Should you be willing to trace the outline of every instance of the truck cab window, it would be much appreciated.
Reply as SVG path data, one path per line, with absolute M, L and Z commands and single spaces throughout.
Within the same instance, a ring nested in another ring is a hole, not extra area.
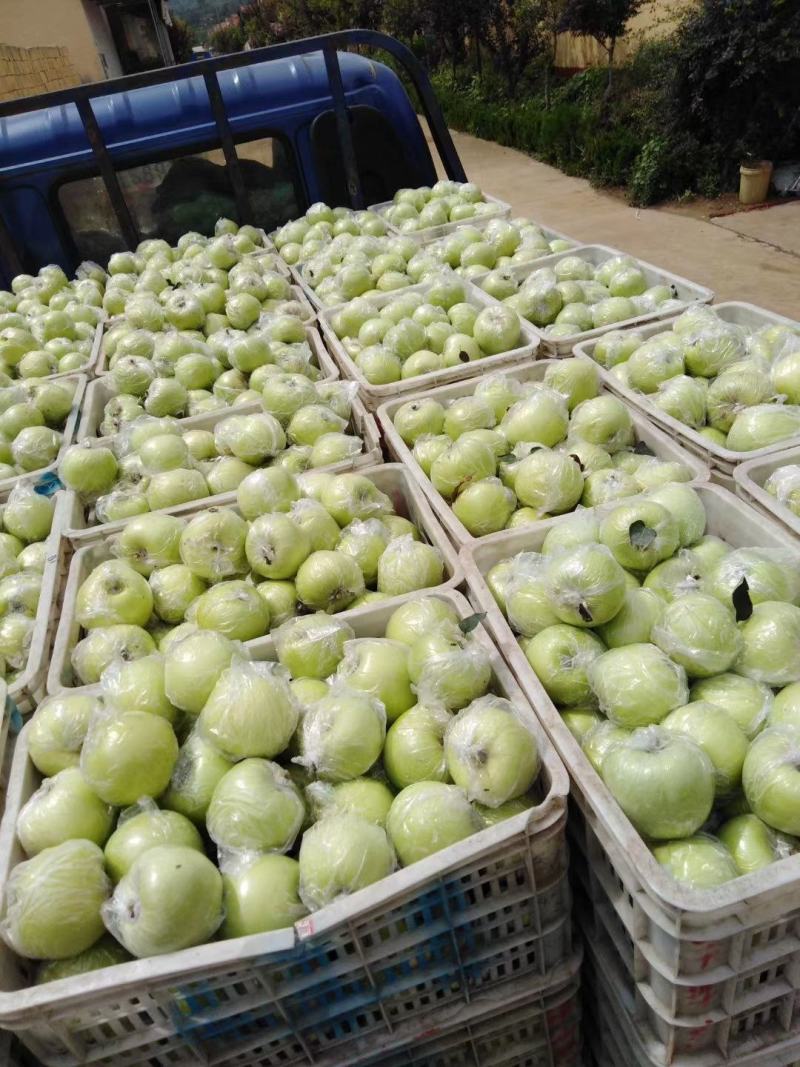
M 161 237 L 174 244 L 181 234 L 189 230 L 212 234 L 215 221 L 222 216 L 237 218 L 235 199 L 221 148 L 206 152 L 190 154 L 119 171 L 119 180 L 127 203 L 142 238 Z M 301 212 L 290 151 L 281 139 L 268 137 L 238 144 L 237 149 L 244 182 L 249 194 L 252 218 L 243 220 L 270 230 Z M 65 183 L 58 188 L 59 203 L 80 257 L 99 260 L 124 247 L 124 242 L 102 180 L 95 177 Z

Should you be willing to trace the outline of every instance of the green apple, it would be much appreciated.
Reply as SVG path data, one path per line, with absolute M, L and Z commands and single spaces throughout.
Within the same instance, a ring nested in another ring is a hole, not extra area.
M 676 522 L 679 536 L 679 544 L 683 547 L 694 545 L 703 536 L 706 526 L 705 508 L 699 495 L 692 487 L 681 483 L 673 482 L 650 491 L 647 498 L 663 506 L 670 514 Z
M 289 857 L 273 853 L 255 857 L 223 875 L 223 906 L 225 918 L 221 931 L 222 938 L 236 938 L 291 927 L 308 912 L 299 896 L 300 867 L 298 861 Z
M 773 702 L 773 693 L 767 685 L 735 673 L 722 673 L 710 678 L 704 678 L 694 682 L 690 689 L 690 701 L 707 701 L 724 709 L 735 721 L 750 740 L 760 731 L 766 721 L 771 725 L 779 725 L 773 718 L 773 708 L 777 709 L 778 698 Z
M 680 542 L 680 533 L 678 525 L 668 509 L 657 502 L 647 499 L 618 505 L 601 520 L 599 531 L 600 539 L 622 566 L 635 571 L 649 571 L 658 563 L 674 554 Z
M 229 508 L 210 509 L 190 520 L 183 531 L 180 541 L 180 553 L 182 562 L 197 576 L 208 581 L 217 581 L 246 573 L 248 568 L 245 550 L 245 544 L 248 528 L 246 521 Z
M 597 519 L 593 513 L 587 510 L 579 510 L 573 514 L 566 516 L 557 523 L 551 525 L 544 538 L 541 549 L 542 555 L 552 555 L 562 550 L 570 549 L 579 544 L 599 541 L 599 525 Z
M 458 710 L 486 693 L 492 681 L 491 661 L 487 651 L 479 641 L 462 633 L 457 626 L 444 625 L 439 629 L 418 637 L 410 647 L 408 663 L 409 678 L 421 703 L 441 703 L 449 710 Z
M 632 644 L 650 643 L 654 627 L 660 620 L 664 611 L 664 604 L 661 598 L 649 588 L 626 589 L 625 597 L 622 606 L 612 620 L 598 627 L 598 634 L 608 648 L 619 648 Z
M 273 635 L 279 661 L 287 668 L 293 678 L 307 678 L 324 679 L 333 673 L 344 654 L 344 644 L 355 636 L 349 624 L 322 613 L 291 619 L 278 628 Z
M 707 754 L 715 769 L 716 797 L 721 798 L 729 796 L 740 787 L 743 763 L 748 749 L 748 738 L 735 721 L 723 708 L 704 701 L 696 701 L 672 711 L 663 719 L 661 725 L 665 729 L 681 733 L 689 737 Z
M 300 883 L 299 895 L 307 908 L 315 910 L 368 886 L 391 874 L 395 867 L 395 856 L 386 833 L 381 827 L 354 814 L 334 812 L 312 825 L 303 835 L 299 853 Z
M 149 576 L 155 568 L 161 568 L 180 563 L 180 538 L 186 526 L 185 521 L 175 516 L 163 515 L 143 515 L 133 519 L 124 526 L 116 542 L 117 554 L 143 575 Z
M 561 720 L 576 740 L 581 746 L 586 735 L 597 726 L 606 722 L 604 716 L 595 708 L 588 704 L 584 706 L 562 709 L 560 713 Z
M 178 744 L 170 724 L 160 716 L 138 711 L 119 712 L 112 710 L 91 722 L 81 753 L 80 769 L 87 783 L 102 800 L 115 806 L 127 806 L 133 804 L 142 797 L 160 795 L 168 785 L 178 754 Z
M 250 521 L 268 513 L 289 512 L 292 503 L 300 498 L 300 490 L 296 478 L 289 472 L 278 467 L 255 470 L 243 479 L 237 488 L 237 505 L 244 518 Z
M 710 889 L 736 878 L 740 873 L 733 857 L 724 843 L 709 835 L 699 834 L 682 840 L 672 841 L 653 847 L 653 853 L 657 861 L 678 881 L 695 889 Z
M 321 550 L 313 553 L 301 564 L 295 576 L 295 583 L 299 602 L 308 608 L 333 613 L 346 609 L 365 589 L 364 579 L 358 564 L 349 556 L 341 552 Z
M 522 641 L 521 647 L 529 663 L 551 700 L 558 706 L 579 706 L 595 699 L 589 679 L 589 672 L 592 666 L 605 652 L 605 645 L 593 632 L 562 624 L 547 627 L 531 638 Z
M 290 516 L 279 513 L 261 515 L 253 520 L 248 531 L 245 544 L 246 555 L 251 568 L 261 576 L 274 579 L 284 579 L 293 578 L 311 553 L 311 541 L 304 529 L 296 524 Z
M 450 624 L 457 624 L 459 620 L 455 609 L 446 601 L 431 597 L 411 600 L 397 608 L 390 617 L 386 627 L 385 635 L 388 639 L 398 641 L 410 646 L 420 637 L 446 627 Z
M 192 605 L 192 620 L 202 629 L 217 631 L 233 641 L 247 641 L 265 635 L 269 628 L 270 619 L 266 603 L 253 585 L 241 580 L 219 582 L 203 593 Z
M 118 466 L 116 457 L 110 449 L 103 447 L 92 447 L 88 441 L 81 444 L 71 446 L 65 451 L 58 468 L 59 477 L 66 486 L 87 498 L 106 492 L 112 487 L 117 478 Z
M 331 551 L 337 548 L 341 535 L 341 531 L 337 523 L 324 507 L 317 500 L 304 498 L 293 503 L 290 510 L 290 516 L 295 525 L 302 530 L 309 540 L 312 553 L 323 550 Z
M 354 473 L 349 473 L 336 476 L 322 483 L 320 491 L 319 500 L 339 525 L 343 528 L 356 520 L 364 520 L 389 514 L 394 510 L 390 499 L 366 476 Z
M 602 720 L 586 732 L 580 743 L 583 752 L 596 772 L 602 776 L 602 767 L 604 758 L 614 745 L 629 738 L 632 732 L 607 720 Z
M 122 813 L 114 832 L 108 839 L 104 848 L 106 869 L 115 885 L 126 875 L 140 855 L 151 848 L 161 846 L 190 848 L 203 853 L 203 843 L 199 833 L 191 821 L 175 811 L 162 810 L 146 805 L 132 808 Z
M 156 434 L 149 438 L 139 447 L 138 454 L 147 473 L 158 473 L 188 466 L 190 457 L 188 448 L 183 438 L 170 434 Z
M 51 961 L 41 964 L 37 971 L 36 985 L 83 975 L 101 969 L 114 966 L 129 961 L 132 957 L 109 935 L 104 935 L 94 945 L 77 955 L 58 961 Z
M 728 606 L 733 607 L 733 593 L 746 591 L 750 604 L 758 604 L 767 601 L 783 601 L 791 603 L 800 599 L 800 573 L 795 559 L 784 554 L 757 548 L 740 548 L 727 553 L 709 568 L 704 577 L 703 590 L 715 596 Z
M 364 775 L 380 756 L 386 733 L 386 712 L 382 703 L 370 694 L 344 685 L 336 687 L 307 710 L 300 725 L 301 764 L 314 770 L 318 777 L 335 782 L 345 781 Z
M 216 785 L 233 764 L 197 733 L 193 731 L 181 747 L 168 788 L 160 799 L 164 807 L 177 812 L 204 826 L 206 813 Z
M 607 394 L 581 401 L 574 409 L 569 420 L 569 431 L 570 435 L 600 446 L 611 454 L 632 446 L 636 438 L 630 414 L 621 400 Z
M 768 715 L 768 725 L 779 725 L 800 726 L 800 682 L 795 682 L 786 686 L 776 693 Z M 765 689 L 763 685 L 758 688 Z
M 405 787 L 394 799 L 387 821 L 387 831 L 391 842 L 403 866 L 408 866 L 481 830 L 481 821 L 461 787 L 440 782 L 420 781 Z
M 800 746 L 800 731 L 790 726 L 776 726 L 765 730 L 752 741 L 744 761 L 743 784 L 745 795 L 753 813 L 774 829 L 796 836 L 800 833 L 800 809 L 797 802 L 800 789 L 800 777 L 798 753 Z
M 229 667 L 221 673 L 198 718 L 198 732 L 229 759 L 251 757 L 273 758 L 285 750 L 298 725 L 299 709 L 289 687 L 287 673 L 282 667 L 270 662 L 252 662 L 235 656 Z
M 575 547 L 571 552 L 551 557 L 546 570 L 544 579 L 551 607 L 561 621 L 572 625 L 585 627 L 604 624 L 614 618 L 625 600 L 626 587 L 624 571 L 607 547 L 586 542 Z
M 513 404 L 502 418 L 498 428 L 511 446 L 526 442 L 534 442 L 542 446 L 553 447 L 566 437 L 569 425 L 569 414 L 564 398 L 554 390 L 540 386 Z
M 264 759 L 248 758 L 234 765 L 220 780 L 215 788 L 207 811 L 206 820 L 209 835 L 218 848 L 240 852 L 288 851 L 292 846 L 303 822 L 305 809 L 300 793 L 285 770 L 276 764 Z
M 739 626 L 743 642 L 741 654 L 735 665 L 736 672 L 773 687 L 783 686 L 800 681 L 800 607 L 781 601 L 765 601 L 755 605 L 749 618 Z
M 582 401 L 596 397 L 599 390 L 599 379 L 597 368 L 590 360 L 583 358 L 570 358 L 552 362 L 546 369 L 543 381 L 548 386 L 563 395 L 571 412 Z
M 654 593 L 664 602 L 668 603 L 704 588 L 703 583 L 703 566 L 692 549 L 681 551 L 676 555 L 659 563 L 648 572 L 644 579 L 643 586 Z
M 139 626 L 122 624 L 93 628 L 74 648 L 71 655 L 71 665 L 81 684 L 88 685 L 99 682 L 104 670 L 117 659 L 132 660 L 146 656 L 156 651 L 154 641 L 148 632 Z M 0 632 L 0 646 L 2 643 L 2 636 Z
M 80 625 L 86 629 L 119 625 L 144 626 L 152 615 L 153 597 L 146 579 L 124 560 L 108 560 L 94 569 L 79 588 L 76 600 L 75 616 Z
M 742 814 L 728 820 L 718 829 L 718 837 L 731 854 L 739 874 L 748 874 L 761 869 L 789 854 L 789 848 L 783 836 L 778 834 L 757 816 L 752 814 Z
M 411 535 L 394 538 L 380 556 L 377 569 L 377 587 L 379 591 L 390 596 L 402 595 L 416 590 L 439 585 L 444 581 L 443 559 L 438 549 L 426 543 L 414 540 Z
M 379 561 L 390 540 L 389 532 L 380 519 L 370 519 L 365 521 L 357 520 L 347 526 L 337 538 L 332 547 L 354 559 L 361 570 L 366 585 L 374 585 L 377 579 Z M 316 502 L 305 502 L 304 510 L 309 507 L 317 507 Z
M 441 434 L 444 424 L 445 412 L 441 404 L 432 398 L 422 398 L 404 403 L 394 415 L 393 421 L 395 428 L 407 446 L 412 447 L 420 436 L 428 434 Z
M 355 814 L 370 822 L 385 828 L 386 819 L 394 797 L 393 793 L 385 783 L 375 778 L 358 778 L 333 785 L 323 782 L 312 782 L 306 787 L 305 796 L 311 810 L 312 820 L 317 821 L 335 812 Z
M 30 721 L 27 734 L 29 756 L 36 767 L 43 776 L 54 776 L 64 769 L 78 766 L 81 748 L 92 716 L 98 708 L 97 697 L 74 693 L 61 693 L 44 698 L 38 705 Z
M 33 858 L 14 867 L 5 886 L 2 926 L 3 937 L 18 955 L 24 958 L 58 960 L 74 956 L 91 947 L 103 934 L 101 909 L 110 889 L 103 865 L 103 851 L 92 841 L 77 839 L 46 849 Z
M 17 818 L 16 829 L 17 836 L 28 857 L 72 839 L 79 838 L 89 840 L 102 847 L 111 832 L 113 821 L 112 809 L 95 795 L 85 781 L 77 767 L 67 767 L 51 778 L 46 778 L 23 806 Z
M 489 355 L 494 355 L 516 349 L 522 343 L 522 334 L 520 316 L 511 308 L 504 305 L 487 306 L 478 313 L 473 325 L 473 337 L 483 351 Z
M 654 727 L 633 731 L 630 737 L 612 745 L 602 759 L 602 776 L 611 793 L 638 832 L 647 838 L 660 841 L 689 837 L 703 825 L 712 808 L 714 793 L 714 768 L 706 755 L 690 738 Z
M 384 705 L 388 722 L 392 722 L 417 702 L 411 688 L 408 671 L 409 648 L 401 642 L 378 638 L 362 638 L 346 642 L 344 649 L 344 658 L 338 665 L 336 677 L 349 687 L 370 694 Z
M 542 630 L 559 623 L 559 618 L 552 606 L 545 578 L 547 559 L 538 553 L 522 552 L 510 561 L 511 565 L 504 582 L 503 596 L 507 618 L 515 632 L 527 637 L 533 636 Z
M 104 921 L 114 935 L 133 956 L 140 958 L 174 952 L 206 942 L 213 936 L 223 920 L 222 899 L 222 879 L 216 867 L 201 853 L 185 846 L 154 846 L 142 853 L 116 887 L 113 896 L 104 909 Z
M 164 622 L 172 624 L 180 623 L 184 618 L 189 608 L 207 589 L 206 583 L 181 562 L 153 570 L 148 579 L 153 598 L 154 611 Z
M 164 661 L 163 656 L 156 654 L 129 661 L 117 660 L 107 667 L 101 677 L 102 693 L 107 702 L 116 709 L 122 711 L 141 711 L 160 716 L 173 725 L 177 717 L 177 711 L 165 694 Z
M 578 503 L 584 490 L 584 479 L 578 462 L 570 455 L 545 449 L 540 449 L 531 453 L 515 465 L 513 479 L 514 492 L 521 503 L 536 510 L 542 517 L 559 514 L 569 511 Z
M 18 482 L 11 491 L 4 506 L 2 519 L 4 530 L 28 544 L 45 540 L 50 533 L 55 509 L 55 499 L 38 493 L 29 483 Z
M 685 671 L 656 646 L 647 642 L 609 650 L 592 662 L 589 668 L 589 680 L 602 711 L 615 723 L 629 729 L 658 723 L 671 711 L 686 704 L 688 699 L 688 685 Z
M 536 740 L 528 724 L 509 701 L 495 696 L 489 696 L 477 700 L 457 714 L 448 726 L 445 738 L 445 756 L 449 773 L 454 783 L 462 788 L 468 798 L 489 807 L 496 807 L 527 792 L 536 780 L 540 767 L 540 759 Z
M 173 705 L 193 716 L 199 715 L 210 695 L 221 673 L 229 667 L 235 651 L 234 643 L 222 634 L 214 631 L 199 630 L 184 637 L 170 645 L 164 655 L 164 682 L 166 696 Z
M 652 630 L 652 641 L 674 661 L 683 667 L 690 678 L 701 678 L 714 676 L 730 669 L 736 661 L 742 649 L 742 642 L 733 612 L 712 595 L 693 591 L 667 605 Z

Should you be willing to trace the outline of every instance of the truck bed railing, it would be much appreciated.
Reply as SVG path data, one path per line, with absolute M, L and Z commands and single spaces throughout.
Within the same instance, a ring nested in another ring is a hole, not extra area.
M 422 65 L 405 45 L 387 34 L 365 29 L 350 29 L 159 69 L 0 103 L 0 120 L 30 112 L 67 105 L 76 107 L 125 243 L 131 250 L 140 242 L 140 233 L 122 191 L 113 159 L 104 140 L 92 103 L 105 96 L 160 84 L 203 77 L 240 218 L 245 221 L 252 218 L 247 188 L 244 183 L 218 77 L 219 72 L 266 61 L 283 59 L 322 51 L 336 120 L 350 205 L 357 209 L 365 207 L 347 110 L 338 54 L 355 46 L 388 52 L 407 75 L 415 89 L 444 170 L 450 179 L 465 181 L 466 177 L 426 72 Z M 14 275 L 22 272 L 22 262 L 5 221 L 0 214 L 0 256 Z

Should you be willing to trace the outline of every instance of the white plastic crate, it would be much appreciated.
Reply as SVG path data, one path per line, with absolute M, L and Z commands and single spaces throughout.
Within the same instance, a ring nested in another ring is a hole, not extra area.
M 601 376 L 610 390 L 643 412 L 661 427 L 677 437 L 686 448 L 710 463 L 714 479 L 729 488 L 734 488 L 734 471 L 741 463 L 770 456 L 789 447 L 800 445 L 800 434 L 764 448 L 746 452 L 739 452 L 717 445 L 692 428 L 668 415 L 649 401 L 646 395 L 629 388 L 601 367 Z M 713 306 L 712 310 L 722 321 L 738 325 L 752 331 L 774 324 L 785 324 L 799 329 L 800 323 L 751 304 L 740 302 L 724 302 Z M 646 339 L 669 330 L 675 316 L 635 330 Z M 576 344 L 575 353 L 593 357 L 595 340 Z
M 671 1048 L 652 1031 L 646 1017 L 637 1005 L 637 1000 L 629 995 L 605 936 L 595 937 L 587 930 L 583 971 L 583 1000 L 586 1017 L 584 1025 L 585 1045 L 595 1067 L 662 1067 L 666 1064 L 676 1067 L 714 1067 L 722 1063 L 726 1067 L 800 1067 L 800 1037 L 786 1035 L 779 1026 L 774 1027 L 776 1040 L 767 1045 L 762 1038 L 753 1036 L 752 1024 L 759 1013 L 757 1006 L 744 1014 L 736 1023 L 737 1032 L 736 1051 L 723 1060 L 715 1052 L 683 1053 Z
M 94 568 L 104 561 L 113 558 L 113 538 L 125 525 L 125 521 L 81 531 L 71 529 L 66 532 L 76 549 L 70 563 L 63 596 L 59 609 L 59 621 L 47 677 L 48 692 L 53 693 L 76 685 L 70 661 L 71 652 L 81 635 L 80 627 L 74 617 L 76 597 L 80 586 Z M 382 464 L 374 467 L 359 468 L 358 473 L 363 474 L 392 499 L 397 513 L 415 523 L 426 540 L 441 552 L 444 563 L 444 588 L 459 588 L 463 583 L 464 575 L 457 555 L 438 523 L 423 493 L 405 468 L 399 464 Z M 215 497 L 212 505 L 205 499 L 186 504 L 178 514 L 187 520 L 213 507 L 228 507 L 237 512 L 236 493 Z M 369 606 L 340 613 L 348 620 L 367 611 Z M 404 600 L 421 596 L 420 591 L 391 599 L 395 606 Z M 72 505 L 80 511 L 80 505 L 73 495 Z
M 800 536 L 800 518 L 784 504 L 764 489 L 764 484 L 773 472 L 788 465 L 800 465 L 800 445 L 761 459 L 748 460 L 735 468 L 734 477 L 736 491 L 745 501 L 786 527 L 796 536 Z
M 344 377 L 358 383 L 360 394 L 369 410 L 375 410 L 386 401 L 399 397 L 406 399 L 415 393 L 449 383 L 467 379 L 531 361 L 536 358 L 539 341 L 535 328 L 521 317 L 521 344 L 513 350 L 466 363 L 455 367 L 443 369 L 385 385 L 374 385 L 369 383 L 350 357 L 332 328 L 331 319 L 345 305 L 338 305 L 320 312 L 319 323 L 322 334 Z M 480 309 L 494 305 L 498 303 L 466 279 L 459 279 L 464 285 L 466 302 Z M 367 298 L 379 309 L 402 293 L 415 292 L 425 295 L 433 283 L 427 281 L 406 289 Z
M 399 408 L 414 399 L 431 398 L 445 405 L 457 398 L 472 395 L 481 378 L 476 378 L 390 401 L 382 405 L 376 414 L 382 435 L 389 453 L 409 468 L 422 487 L 450 538 L 458 546 L 478 543 L 499 535 L 493 534 L 478 538 L 471 535 L 454 513 L 451 506 L 436 490 L 395 428 L 393 420 Z M 658 459 L 682 462 L 693 472 L 693 481 L 707 481 L 710 476 L 709 467 L 657 429 L 634 409 L 631 413 L 637 440 L 647 446 Z M 557 361 L 543 358 L 522 368 L 503 370 L 503 374 L 520 382 L 541 381 L 549 367 Z
M 208 945 L 38 986 L 30 985 L 31 967 L 0 943 L 0 1025 L 13 1030 L 46 1067 L 71 1067 L 88 1063 L 110 1067 L 196 1067 L 201 1064 L 241 1067 L 284 1067 L 295 1064 L 347 1064 L 356 1039 L 369 1049 L 408 1022 L 429 1031 L 449 1005 L 472 1003 L 481 992 L 501 993 L 502 986 L 525 977 L 546 984 L 572 953 L 565 831 L 568 782 L 565 770 L 518 685 L 481 625 L 473 633 L 492 655 L 493 689 L 519 707 L 536 737 L 542 760 L 534 807 L 435 854 L 317 912 L 291 929 Z M 23 858 L 14 833 L 17 812 L 41 781 L 28 757 L 24 729 L 15 750 L 6 814 L 0 830 L 0 887 L 6 884 L 9 870 Z M 349 616 L 357 637 L 381 636 L 396 604 L 386 601 Z M 467 617 L 472 608 L 462 595 L 448 590 L 433 593 Z M 255 659 L 274 659 L 273 641 L 267 637 L 249 647 Z
M 475 219 L 467 218 L 402 234 L 424 242 L 447 235 L 462 226 L 472 224 L 477 220 L 486 220 L 492 218 L 509 218 L 512 212 L 510 204 L 484 192 L 483 195 L 485 203 L 492 205 L 493 210 L 477 216 Z M 372 205 L 367 209 L 385 217 L 388 209 L 394 205 L 394 200 L 389 200 Z M 386 219 L 387 224 L 391 229 L 393 233 L 402 233 L 399 228 Z
M 382 462 L 380 439 L 374 417 L 368 413 L 358 398 L 353 397 L 349 427 L 353 433 L 362 439 L 362 450 L 357 456 L 318 469 L 333 473 L 355 470 Z M 75 490 L 66 490 L 69 502 L 64 535 L 73 541 L 107 536 L 121 529 L 127 520 L 123 520 L 90 526 L 86 517 L 86 510 Z M 229 418 L 261 412 L 263 408 L 259 401 L 253 403 L 181 419 L 181 427 L 187 431 L 191 429 L 203 429 L 212 431 L 220 423 Z M 167 508 L 158 509 L 157 513 L 183 515 L 200 505 L 206 507 L 224 505 L 236 500 L 236 493 L 229 492 L 200 498 Z M 94 447 L 111 447 L 114 437 L 86 439 Z
M 570 242 L 574 249 L 583 243 L 572 236 L 550 227 L 531 217 L 528 221 L 539 228 L 549 242 L 556 239 Z M 465 226 L 470 226 L 479 230 L 485 229 L 492 222 L 497 220 L 498 216 L 481 216 L 475 219 L 459 222 L 455 228 L 461 228 Z M 441 240 L 442 236 L 447 237 L 449 233 L 437 236 L 426 236 L 420 240 L 420 244 L 425 248 L 435 242 Z M 415 239 L 416 235 L 413 233 L 403 235 Z M 510 213 L 507 221 L 514 221 Z
M 117 392 L 109 378 L 104 376 L 88 384 L 81 410 L 76 439 L 80 441 L 88 437 L 97 437 L 106 404 Z M 339 378 L 339 369 L 327 350 L 317 329 L 313 327 L 306 327 L 306 338 L 314 356 L 314 360 L 322 375 L 319 381 L 331 381 Z M 102 368 L 105 373 L 105 360 Z
M 709 289 L 637 257 L 633 257 L 645 276 L 647 286 L 666 285 L 673 291 L 674 297 L 684 303 L 684 308 L 665 311 L 655 311 L 635 316 L 606 326 L 578 332 L 566 338 L 551 338 L 541 328 L 532 327 L 540 338 L 543 349 L 550 353 L 569 355 L 577 344 L 593 340 L 613 330 L 637 327 L 642 324 L 673 317 L 689 306 L 697 303 L 706 304 L 712 302 L 714 294 Z M 509 268 L 511 274 L 519 283 L 538 270 L 553 266 L 564 258 L 577 256 L 598 267 L 611 257 L 628 254 L 619 249 L 594 243 L 538 259 L 531 263 Z M 472 279 L 478 286 L 485 274 Z
M 88 379 L 85 374 L 60 375 L 62 379 L 69 378 L 76 383 L 71 410 L 66 419 L 62 431 L 62 443 L 55 461 L 51 464 L 36 471 L 28 472 L 0 480 L 0 494 L 10 491 L 16 484 L 34 477 L 38 479 L 50 475 L 55 475 L 60 460 L 66 450 L 75 441 L 81 406 Z M 44 381 L 53 379 L 40 379 Z
M 507 533 L 462 549 L 460 555 L 475 608 L 486 612 L 486 624 L 566 764 L 572 780 L 571 796 L 580 815 L 578 839 L 595 878 L 604 887 L 609 908 L 614 913 L 615 949 L 627 961 L 629 978 L 662 1026 L 671 1028 L 673 1047 L 686 1051 L 717 1051 L 716 1063 L 721 1063 L 736 1035 L 733 1019 L 759 1005 L 749 1024 L 755 1039 L 777 1013 L 787 1028 L 786 1008 L 800 986 L 800 854 L 705 892 L 679 884 L 659 865 L 590 764 L 536 676 L 485 583 L 484 576 L 497 562 L 524 550 L 538 550 L 548 529 L 560 521 L 556 519 Z M 798 551 L 797 541 L 723 488 L 709 484 L 695 486 L 707 512 L 707 530 L 736 547 L 755 546 Z

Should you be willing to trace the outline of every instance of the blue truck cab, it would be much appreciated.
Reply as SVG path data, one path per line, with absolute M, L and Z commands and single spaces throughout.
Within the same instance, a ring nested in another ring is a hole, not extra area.
M 353 203 L 353 181 L 348 180 L 348 155 L 358 171 L 359 199 L 364 205 L 391 198 L 398 187 L 432 183 L 436 176 L 426 138 L 401 80 L 388 65 L 337 48 L 333 91 L 328 37 L 243 54 L 192 64 L 97 85 L 94 97 L 79 86 L 71 100 L 69 90 L 37 99 L 0 105 L 0 227 L 6 230 L 0 246 L 0 280 L 5 286 L 19 269 L 32 273 L 46 263 L 57 263 L 70 273 L 85 258 L 105 262 L 112 253 L 130 247 L 134 238 L 162 237 L 173 243 L 187 229 L 210 233 L 217 218 L 227 216 L 271 230 L 319 199 L 334 205 Z M 242 191 L 231 178 L 230 141 L 225 152 L 209 86 L 212 71 L 224 108 L 228 135 L 238 158 L 238 179 L 245 190 L 248 218 L 243 219 Z M 336 88 L 347 115 L 351 144 L 343 152 L 341 108 L 337 111 Z M 104 158 L 117 177 L 110 183 L 102 165 Z M 320 51 L 304 51 L 318 43 L 324 44 Z

